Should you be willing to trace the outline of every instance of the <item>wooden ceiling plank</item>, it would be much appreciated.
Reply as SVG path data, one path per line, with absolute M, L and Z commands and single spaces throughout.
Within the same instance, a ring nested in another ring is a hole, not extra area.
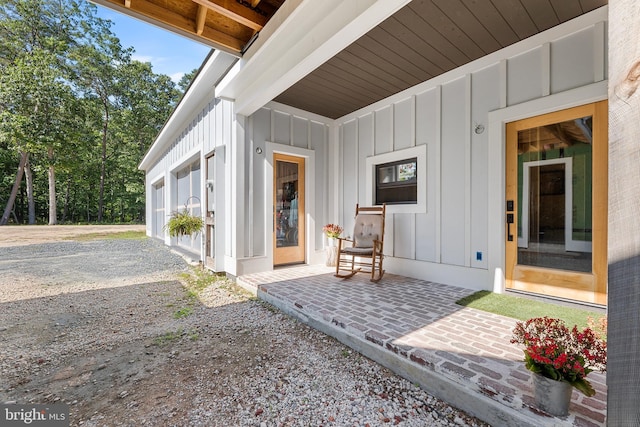
M 262 0 L 252 0 L 251 2 L 251 6 L 252 8 L 256 8 L 260 2 Z
M 469 61 L 468 56 L 441 34 L 435 30 L 433 26 L 411 8 L 412 2 L 408 6 L 402 9 L 396 14 L 398 20 L 387 20 L 382 23 L 381 27 L 391 34 L 393 34 L 414 50 L 420 52 L 424 45 L 429 45 L 431 51 L 437 51 L 439 59 L 446 58 L 442 63 L 436 62 L 441 68 L 446 70 L 454 68 Z M 452 64 L 452 66 L 444 65 L 447 63 Z
M 491 0 L 496 9 L 497 9 L 504 19 L 518 36 L 519 40 L 522 40 L 535 34 L 538 32 L 534 22 L 532 20 L 520 0 Z
M 395 86 L 400 87 L 404 86 L 409 87 L 417 84 L 421 82 L 419 78 L 408 73 L 391 58 L 381 55 L 377 52 L 370 49 L 370 45 L 365 44 L 366 40 L 363 41 L 362 38 L 355 42 L 349 49 L 353 54 L 362 60 L 371 64 L 392 77 Z
M 380 27 L 376 27 L 370 31 L 358 41 L 369 44 L 392 62 L 403 68 L 412 75 L 419 78 L 430 77 L 442 73 L 444 70 L 424 55 L 396 38 L 393 34 L 388 33 Z
M 377 85 L 381 90 L 393 92 L 404 86 L 401 81 L 394 76 L 384 71 L 378 69 L 371 63 L 362 59 L 348 50 L 344 50 L 332 59 L 338 59 L 342 60 L 341 68 L 344 68 L 368 81 Z
M 302 80 L 323 88 L 322 91 L 327 91 L 333 94 L 337 99 L 341 99 L 352 104 L 367 103 L 371 103 L 375 98 L 368 90 L 368 88 L 361 85 L 354 85 L 351 81 L 344 78 L 339 74 L 332 74 L 325 70 L 317 70 L 307 76 Z
M 582 8 L 582 12 L 585 13 L 598 8 L 604 6 L 608 4 L 608 0 L 580 0 L 581 8 Z
M 268 19 L 264 16 L 245 6 L 233 0 L 191 0 L 194 2 L 215 12 L 231 19 L 256 31 L 260 31 L 266 24 Z
M 131 10 L 172 27 L 196 36 L 195 32 L 196 24 L 193 20 L 187 18 L 179 14 L 145 0 L 136 0 L 132 5 Z M 244 46 L 245 42 L 230 35 L 206 26 L 200 36 L 215 44 L 217 44 L 236 52 L 240 52 Z
M 331 117 L 338 111 L 352 111 L 353 105 L 349 104 L 334 103 L 332 98 L 323 93 L 318 93 L 314 88 L 297 87 L 286 91 L 274 99 L 274 101 L 307 111 L 313 111 L 326 117 L 335 118 L 340 116 Z
M 364 79 L 359 75 L 354 74 L 336 66 L 331 63 L 326 63 L 324 66 L 317 69 L 312 74 L 329 82 L 335 81 L 340 83 L 345 89 L 347 95 L 352 91 L 356 92 L 356 98 L 360 95 L 360 101 L 370 103 L 385 92 L 380 89 L 379 86 Z
M 308 111 L 313 110 L 316 114 L 333 119 L 336 119 L 349 113 L 363 106 L 364 105 L 353 104 L 339 105 L 334 103 L 331 97 L 322 93 L 318 93 L 314 91 L 310 92 L 305 92 L 299 90 L 294 93 L 290 93 L 286 92 L 276 98 L 275 101 Z M 308 96 L 299 96 L 301 92 Z
M 314 81 L 310 79 L 303 79 L 291 88 L 291 92 L 294 94 L 298 102 L 325 104 L 325 106 L 329 106 L 330 102 L 334 103 L 337 108 L 351 108 L 359 103 L 343 92 L 339 91 L 322 81 Z M 288 90 L 283 93 L 283 98 L 286 98 Z
M 442 71 L 430 61 L 420 55 L 414 53 L 409 55 L 405 54 L 406 49 L 391 49 L 383 44 L 384 40 L 372 37 L 369 33 L 359 39 L 356 43 L 362 44 L 370 51 L 374 52 L 399 68 L 405 73 L 413 78 L 417 79 L 424 82 L 425 76 L 431 76 Z M 414 63 L 413 59 L 417 59 L 420 63 Z M 384 39 L 389 39 L 389 36 Z
M 196 22 L 196 34 L 201 35 L 202 35 L 205 27 L 206 17 L 208 9 L 202 5 L 198 5 L 198 8 Z
M 580 15 L 582 11 L 579 0 L 551 0 L 551 4 L 560 22 L 565 22 L 575 17 Z
M 462 0 L 465 6 L 493 36 L 497 40 L 501 47 L 505 47 L 517 42 L 519 38 L 518 36 L 491 2 L 479 2 L 475 0 Z
M 521 0 L 529 15 L 534 22 L 538 31 L 543 31 L 559 24 L 560 22 L 549 0 Z M 571 0 L 566 0 L 567 2 L 571 2 Z
M 450 26 L 455 26 L 470 40 L 481 49 L 485 55 L 498 50 L 502 47 L 498 41 L 493 36 L 481 23 L 479 19 L 470 12 L 465 6 L 461 0 L 434 0 L 434 4 L 438 7 L 447 18 Z
M 416 2 L 412 3 L 408 6 L 422 17 L 428 17 L 428 21 L 430 25 L 436 32 L 455 46 L 470 60 L 476 59 L 486 54 L 476 43 L 476 41 L 467 36 L 463 30 L 453 21 L 436 5 L 434 0 L 422 3 Z
M 241 52 L 244 47 L 246 43 L 245 41 L 232 36 L 207 26 L 206 25 L 201 36 L 205 38 L 237 52 Z

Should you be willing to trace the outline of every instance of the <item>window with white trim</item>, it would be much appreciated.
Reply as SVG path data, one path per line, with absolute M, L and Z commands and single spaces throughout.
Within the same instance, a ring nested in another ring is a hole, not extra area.
M 367 188 L 366 201 L 367 205 L 379 205 L 387 203 L 387 213 L 426 213 L 427 209 L 427 162 L 427 144 L 417 146 L 378 155 L 367 157 L 366 162 L 366 182 Z

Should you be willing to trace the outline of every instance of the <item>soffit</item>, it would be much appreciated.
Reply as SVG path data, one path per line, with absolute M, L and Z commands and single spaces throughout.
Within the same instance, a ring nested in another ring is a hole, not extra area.
M 273 99 L 277 102 L 334 119 L 338 118 L 548 29 L 605 5 L 608 0 L 413 0 L 334 56 L 290 86 Z M 95 2 L 210 45 L 221 50 L 240 56 L 254 37 L 286 0 L 91 0 Z
M 607 0 L 414 0 L 275 98 L 277 102 L 335 119 L 423 82 L 607 4 Z
M 128 15 L 136 17 L 187 37 L 197 40 L 214 48 L 240 56 L 247 46 L 286 0 L 91 0 L 97 3 Z

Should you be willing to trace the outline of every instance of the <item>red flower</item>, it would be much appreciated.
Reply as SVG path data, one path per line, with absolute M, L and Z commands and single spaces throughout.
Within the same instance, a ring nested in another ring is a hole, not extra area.
M 532 371 L 556 380 L 564 380 L 570 382 L 585 394 L 592 396 L 595 392 L 585 379 L 586 375 L 593 371 L 605 371 L 607 355 L 606 348 L 606 342 L 589 328 L 579 331 L 575 325 L 572 329 L 567 328 L 562 320 L 544 317 L 530 319 L 525 322 L 517 322 L 510 343 L 524 345 L 525 360 L 527 368 Z

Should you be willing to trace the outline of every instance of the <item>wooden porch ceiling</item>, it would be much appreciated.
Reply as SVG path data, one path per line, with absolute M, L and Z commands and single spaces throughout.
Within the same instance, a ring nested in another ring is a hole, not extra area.
M 339 53 L 311 72 L 276 97 L 275 101 L 334 119 L 338 118 L 420 83 L 605 5 L 609 0 L 413 0 Z M 214 47 L 240 55 L 253 38 L 283 4 L 285 0 L 91 0 L 95 2 L 199 40 Z
M 510 45 L 607 4 L 607 0 L 414 0 L 277 97 L 275 101 L 335 119 Z
M 286 0 L 92 0 L 94 2 L 155 24 L 213 47 L 239 56 L 246 48 L 255 35 L 259 32 L 284 2 Z

